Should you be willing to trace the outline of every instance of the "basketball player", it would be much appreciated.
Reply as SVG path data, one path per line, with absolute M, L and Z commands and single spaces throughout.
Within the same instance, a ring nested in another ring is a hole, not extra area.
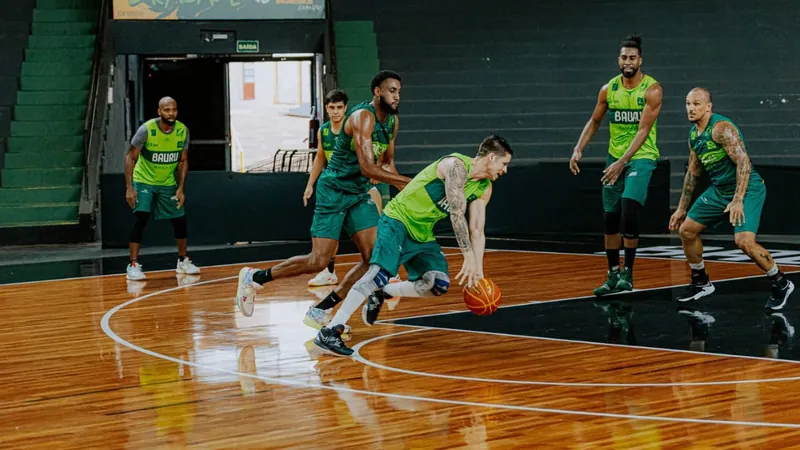
M 603 187 L 602 194 L 604 213 L 604 241 L 608 262 L 608 272 L 606 281 L 592 292 L 599 296 L 633 289 L 633 269 L 639 234 L 638 223 L 639 211 L 645 203 L 651 174 L 655 170 L 659 152 L 656 142 L 656 123 L 662 104 L 662 88 L 656 80 L 640 71 L 642 60 L 641 36 L 630 36 L 622 42 L 618 61 L 621 74 L 613 78 L 600 89 L 596 105 L 591 117 L 584 128 L 570 160 L 570 170 L 576 175 L 581 172 L 578 166 L 584 150 L 596 132 L 604 116 L 608 114 L 610 136 L 607 163 L 602 179 Z M 620 230 L 624 239 L 624 268 L 620 270 L 619 252 L 622 242 Z
M 189 132 L 186 126 L 176 119 L 178 110 L 176 101 L 168 96 L 160 100 L 157 112 L 159 117 L 146 122 L 138 128 L 132 139 L 125 161 L 126 201 L 134 211 L 135 221 L 129 241 L 130 263 L 127 267 L 127 279 L 137 281 L 146 278 L 138 259 L 144 230 L 152 212 L 154 220 L 170 219 L 172 223 L 178 251 L 176 273 L 194 275 L 201 271 L 187 256 L 187 224 L 183 207 L 185 199 L 184 185 L 188 171 L 188 148 Z
M 683 302 L 695 300 L 713 293 L 715 289 L 704 267 L 702 242 L 699 235 L 706 227 L 716 225 L 727 218 L 734 228 L 735 244 L 765 272 L 772 282 L 772 294 L 764 306 L 771 310 L 781 310 L 794 289 L 794 285 L 782 273 L 768 251 L 755 241 L 766 193 L 765 183 L 758 173 L 752 168 L 740 129 L 727 117 L 712 112 L 711 94 L 705 88 L 693 88 L 687 96 L 686 105 L 688 120 L 694 124 L 689 133 L 689 161 L 679 205 L 670 220 L 669 230 L 679 230 L 684 252 L 691 269 L 691 284 L 677 300 Z M 703 169 L 707 172 L 712 182 L 689 209 L 692 195 Z
M 330 162 L 319 178 L 317 185 L 317 198 L 313 223 L 311 228 L 312 254 L 294 257 L 266 270 L 261 270 L 245 267 L 240 272 L 237 293 L 237 304 L 242 314 L 249 317 L 254 311 L 256 292 L 271 280 L 318 272 L 326 266 L 335 253 L 343 227 L 361 252 L 362 262 L 352 268 L 337 288 L 314 309 L 323 311 L 334 307 L 357 279 L 366 272 L 375 242 L 378 214 L 367 192 L 371 179 L 387 182 L 401 189 L 411 180 L 407 177 L 399 175 L 394 164 L 394 141 L 398 131 L 399 122 L 396 115 L 399 107 L 401 80 L 399 75 L 390 71 L 381 71 L 372 79 L 373 100 L 356 105 L 346 114 L 340 140 L 336 141 Z M 387 171 L 376 163 L 382 159 L 393 170 Z M 315 322 L 323 322 L 325 317 L 314 317 Z
M 447 262 L 433 233 L 433 228 L 438 221 L 450 215 L 454 233 L 464 258 L 462 268 L 458 276 L 459 283 L 471 287 L 483 278 L 483 259 L 485 244 L 484 230 L 486 206 L 491 196 L 493 182 L 506 173 L 513 151 L 504 138 L 493 135 L 482 140 L 475 158 L 456 153 L 443 157 L 423 169 L 386 207 L 379 223 L 377 240 L 368 271 L 355 284 L 328 326 L 321 329 L 314 341 L 317 346 L 335 355 L 350 356 L 354 351 L 344 345 L 342 335 L 347 330 L 346 322 L 368 296 L 368 303 L 362 308 L 362 317 L 367 326 L 374 324 L 386 296 L 421 297 L 441 296 L 448 291 L 450 284 Z M 404 264 L 408 272 L 408 281 L 390 284 L 388 279 L 397 271 L 400 264 Z M 469 207 L 469 224 L 465 216 Z
M 348 100 L 347 94 L 340 90 L 334 89 L 325 96 L 324 106 L 330 120 L 324 123 L 317 132 L 318 149 L 306 188 L 303 194 L 303 203 L 307 206 L 308 200 L 313 194 L 316 181 L 332 156 L 336 141 L 340 139 L 340 134 L 347 108 Z M 335 252 L 328 265 L 313 278 L 309 280 L 308 285 L 314 287 L 338 284 L 338 278 L 335 272 Z M 368 192 L 378 211 L 379 216 L 382 212 L 382 207 L 384 194 L 388 197 L 388 185 L 382 183 L 377 185 L 375 181 Z

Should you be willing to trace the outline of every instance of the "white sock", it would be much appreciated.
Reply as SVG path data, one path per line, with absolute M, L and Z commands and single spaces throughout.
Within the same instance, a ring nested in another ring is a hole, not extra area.
M 779 270 L 777 264 L 773 264 L 772 268 L 768 271 L 766 272 L 767 276 L 775 276 L 778 272 Z
M 704 263 L 704 261 L 699 262 L 701 263 L 695 264 L 689 264 L 690 268 L 694 270 L 702 270 L 705 268 Z
M 367 297 L 356 289 L 351 288 L 342 304 L 328 326 L 328 328 L 332 328 L 336 325 L 345 325 L 354 312 L 358 309 Z
M 416 290 L 415 282 L 405 281 L 404 282 L 392 283 L 386 285 L 383 289 L 384 292 L 394 297 L 422 297 Z

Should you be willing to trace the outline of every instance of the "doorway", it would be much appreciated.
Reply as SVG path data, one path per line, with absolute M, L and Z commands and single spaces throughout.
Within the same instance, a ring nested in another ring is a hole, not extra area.
M 228 149 L 227 78 L 226 61 L 216 58 L 202 59 L 146 59 L 143 64 L 142 93 L 142 103 L 139 109 L 139 124 L 157 116 L 158 101 L 166 95 L 176 100 L 178 107 L 178 120 L 184 123 L 189 129 L 189 143 L 190 149 L 189 170 L 226 170 Z
M 230 126 L 232 138 L 230 168 L 237 172 L 255 172 L 272 171 L 275 156 L 279 151 L 294 150 L 308 150 L 309 122 L 313 113 L 312 64 L 310 60 L 230 62 L 228 67 L 230 114 Z

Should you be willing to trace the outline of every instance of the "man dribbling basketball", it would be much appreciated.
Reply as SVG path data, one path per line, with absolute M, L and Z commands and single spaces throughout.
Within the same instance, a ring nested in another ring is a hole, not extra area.
M 448 291 L 450 284 L 447 262 L 433 233 L 434 224 L 450 215 L 455 236 L 465 259 L 458 277 L 459 283 L 471 287 L 483 278 L 483 268 L 485 211 L 491 195 L 493 182 L 506 173 L 513 151 L 505 139 L 494 134 L 482 140 L 475 158 L 454 153 L 437 160 L 421 171 L 397 196 L 386 205 L 378 225 L 376 244 L 366 274 L 356 282 L 328 326 L 321 329 L 314 341 L 317 346 L 335 355 L 350 356 L 354 351 L 345 345 L 341 336 L 347 321 L 365 299 L 370 298 L 362 311 L 363 322 L 371 326 L 376 321 L 384 300 L 392 296 L 415 297 L 441 296 Z M 389 280 L 398 270 L 400 263 L 407 268 L 409 281 L 389 284 Z M 469 224 L 465 216 L 469 207 Z

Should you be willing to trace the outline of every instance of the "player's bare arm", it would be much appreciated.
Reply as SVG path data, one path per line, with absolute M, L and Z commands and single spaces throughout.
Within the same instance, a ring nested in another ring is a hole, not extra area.
M 351 127 L 351 131 L 355 145 L 355 149 L 362 174 L 368 178 L 393 185 L 399 189 L 401 189 L 410 182 L 410 178 L 394 173 L 387 171 L 375 164 L 372 144 L 372 134 L 375 119 L 373 115 L 364 109 L 354 114 L 349 118 L 344 128 Z
M 321 139 L 321 134 L 319 130 L 317 132 L 317 137 L 318 147 L 315 158 L 306 188 L 303 195 L 303 201 L 305 207 L 309 199 L 313 193 L 314 188 L 313 187 L 315 183 L 322 171 L 327 166 L 327 161 Z
M 184 185 L 188 172 L 188 148 L 185 148 L 181 153 L 179 162 L 177 170 L 177 182 L 178 186 L 175 198 L 178 202 L 177 207 L 180 208 L 183 206 L 185 199 L 184 189 Z
M 126 196 L 127 202 L 131 208 L 135 208 L 135 206 L 138 201 L 138 196 L 133 186 L 133 170 L 140 154 L 140 149 L 132 144 L 126 154 L 125 163 Z
M 743 142 L 740 138 L 737 129 L 730 123 L 725 121 L 721 121 L 716 123 L 712 131 L 712 136 L 713 140 L 720 143 L 730 158 L 737 165 L 737 185 L 735 194 L 733 199 L 724 212 L 730 212 L 730 220 L 732 224 L 737 225 L 745 222 L 743 207 L 743 200 L 748 186 L 751 169 L 751 163 Z
M 480 280 L 484 278 L 483 261 L 485 246 L 485 231 L 486 208 L 491 197 L 492 185 L 489 185 L 481 197 L 470 203 L 469 208 L 469 226 L 471 241 L 476 260 L 477 272 L 477 279 Z
M 600 89 L 597 100 L 597 103 L 590 118 L 585 125 L 580 136 L 579 140 L 574 149 L 570 162 L 570 169 L 576 176 L 580 171 L 578 164 L 582 157 L 583 152 L 595 134 L 608 110 L 607 95 L 608 84 L 606 84 Z
M 462 286 L 466 280 L 466 287 L 474 286 L 477 281 L 477 266 L 470 237 L 468 224 L 465 216 L 467 209 L 467 204 L 464 189 L 468 176 L 467 168 L 463 162 L 456 158 L 447 158 L 440 163 L 437 170 L 438 174 L 444 178 L 445 194 L 449 207 L 451 221 L 456 239 L 464 257 L 464 263 L 457 277 Z
M 391 172 L 397 174 L 399 173 L 396 167 L 395 162 L 395 142 L 399 129 L 399 117 L 396 116 L 395 119 L 393 134 L 387 149 L 383 156 L 383 165 L 388 169 L 385 169 Z
M 696 153 L 690 147 L 690 151 L 687 172 L 684 179 L 681 196 L 678 207 L 671 217 L 669 225 L 669 230 L 677 230 L 685 218 L 687 214 L 691 201 L 692 195 L 699 181 L 703 168 L 702 164 Z
M 604 170 L 604 175 L 600 180 L 605 184 L 614 184 L 622 172 L 625 166 L 639 150 L 646 140 L 659 115 L 663 100 L 663 93 L 660 84 L 654 84 L 647 89 L 645 96 L 645 104 L 639 124 L 637 132 L 626 151 L 619 160 L 612 164 Z

